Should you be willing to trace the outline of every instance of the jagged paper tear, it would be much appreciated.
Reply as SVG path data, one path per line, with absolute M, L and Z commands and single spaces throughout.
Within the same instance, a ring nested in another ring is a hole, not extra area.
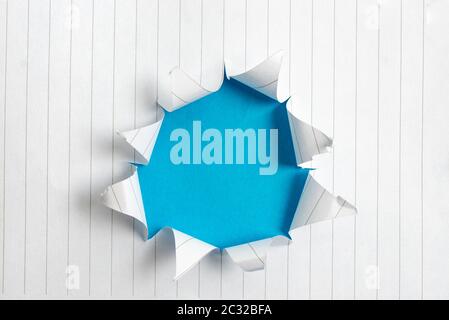
M 318 183 L 309 174 L 290 227 L 290 232 L 302 226 L 343 216 L 351 215 L 356 213 L 356 208 L 340 197 L 333 195 Z M 231 63 L 225 62 L 226 77 L 234 79 L 280 102 L 284 102 L 288 97 L 288 88 L 279 77 L 282 66 L 283 52 L 278 52 L 250 70 L 242 73 L 236 73 Z M 314 156 L 328 151 L 332 144 L 332 140 L 311 124 L 296 114 L 290 99 L 287 103 L 287 111 L 297 165 L 301 165 L 312 160 Z M 101 197 L 106 206 L 137 219 L 147 227 L 137 170 L 134 169 L 130 177 L 107 188 Z M 221 85 L 216 88 L 206 89 L 178 68 L 170 72 L 171 90 L 159 97 L 158 103 L 168 112 L 176 110 L 219 89 Z M 194 266 L 205 256 L 218 248 L 172 228 L 175 240 L 176 262 L 176 272 L 175 279 L 179 278 Z M 231 247 L 225 249 L 233 261 L 246 271 L 253 271 L 263 269 L 266 262 L 267 251 L 273 243 L 273 238 L 269 238 Z M 121 133 L 128 143 L 148 162 L 151 156 L 163 119 L 163 110 L 159 121 L 144 127 Z

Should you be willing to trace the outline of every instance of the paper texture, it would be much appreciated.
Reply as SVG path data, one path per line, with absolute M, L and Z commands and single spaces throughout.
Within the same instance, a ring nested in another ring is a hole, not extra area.
M 175 68 L 170 74 L 171 86 L 170 97 L 166 97 L 163 95 L 159 99 L 159 104 L 164 107 L 164 109 L 170 112 L 178 109 L 189 103 L 190 103 L 207 95 L 218 90 L 222 84 L 215 88 L 208 89 L 202 86 L 195 81 L 185 73 L 178 68 Z
M 293 109 L 293 104 L 291 98 L 287 103 L 288 117 L 296 159 L 298 165 L 304 166 L 304 164 L 311 161 L 315 155 L 328 152 L 332 144 L 332 140 L 319 130 L 314 127 L 309 123 L 300 118 Z
M 128 178 L 110 186 L 102 193 L 101 198 L 104 204 L 114 210 L 123 213 L 136 219 L 142 223 L 147 228 L 147 224 L 143 204 L 137 170 L 133 165 L 132 167 L 133 174 Z
M 118 133 L 144 158 L 147 163 L 148 162 L 154 147 L 161 125 L 164 118 L 164 113 L 161 108 L 158 111 L 158 117 L 160 120 L 154 123 L 147 126 L 132 130 Z
M 350 204 L 340 197 L 333 195 L 319 184 L 309 174 L 292 221 L 290 231 L 305 225 L 357 213 L 355 207 Z M 280 102 L 285 101 L 288 97 L 287 88 L 279 77 L 282 66 L 282 52 L 278 52 L 251 70 L 238 74 L 235 73 L 230 62 L 225 63 L 226 76 L 234 79 Z M 295 113 L 290 100 L 287 103 L 288 116 L 296 160 L 298 165 L 311 161 L 315 155 L 328 151 L 332 144 L 332 140 Z M 134 169 L 132 176 L 107 188 L 102 197 L 104 204 L 113 209 L 133 217 L 147 226 L 137 171 Z M 171 73 L 171 88 L 159 97 L 159 104 L 168 112 L 174 111 L 186 105 L 219 89 L 219 88 L 206 89 L 192 79 L 180 69 L 174 69 Z M 179 278 L 194 266 L 206 255 L 217 248 L 181 232 L 173 229 L 176 247 L 176 272 L 175 279 Z M 274 238 L 270 238 L 231 247 L 225 249 L 235 263 L 239 265 L 244 271 L 252 271 L 264 268 L 268 249 L 272 244 Z M 160 127 L 164 118 L 162 113 L 159 121 L 142 128 L 121 133 L 128 143 L 149 162 Z
M 234 74 L 231 62 L 227 63 L 225 69 L 228 78 L 232 78 L 270 97 L 271 98 L 280 102 L 284 102 L 288 98 L 287 94 L 282 92 L 282 87 L 279 83 L 279 76 L 282 65 L 283 51 L 278 52 L 260 64 L 248 71 L 238 74 Z
M 317 182 L 315 180 L 311 175 L 309 175 L 302 194 L 293 220 L 291 226 L 290 231 L 305 225 L 335 218 L 354 214 L 356 210 L 355 207 L 350 204 L 339 196 L 334 196 Z
M 197 264 L 202 258 L 217 248 L 200 240 L 199 240 L 179 231 L 172 228 L 175 242 L 176 258 L 176 271 L 175 280 L 178 279 Z
M 253 271 L 262 269 L 265 267 L 267 251 L 273 240 L 269 238 L 232 247 L 225 249 L 230 256 L 234 263 L 238 264 L 243 270 L 248 271 Z

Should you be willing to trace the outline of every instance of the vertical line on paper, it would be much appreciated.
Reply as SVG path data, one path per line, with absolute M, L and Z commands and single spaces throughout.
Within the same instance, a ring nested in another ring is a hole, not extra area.
M 200 86 L 202 86 L 203 70 L 203 28 L 204 30 L 203 21 L 203 0 L 201 0 L 201 16 L 200 14 L 201 23 L 200 42 Z
M 336 56 L 335 52 L 336 42 L 336 21 L 335 23 L 336 11 L 335 7 L 337 1 L 333 0 L 333 45 L 332 43 L 333 49 L 333 70 L 332 79 L 333 77 L 332 84 L 332 138 L 335 142 L 335 107 L 336 97 L 335 92 L 336 70 Z M 334 295 L 334 218 L 331 221 L 331 256 L 331 298 L 333 301 Z M 335 193 L 335 147 L 333 144 L 332 157 L 332 192 Z
M 245 0 L 245 22 L 244 27 L 245 41 L 244 45 L 245 47 L 244 64 L 245 72 L 247 68 L 247 41 L 248 41 L 247 37 L 247 33 L 248 13 L 248 0 Z
M 181 68 L 181 35 L 182 31 L 181 28 L 181 23 L 182 17 L 181 19 L 182 5 L 182 1 L 180 0 L 178 2 L 178 41 L 178 67 Z
M 223 257 L 223 252 L 220 248 L 220 300 L 222 297 L 222 292 L 223 282 L 222 280 L 223 276 L 222 278 L 223 270 L 223 261 L 222 263 Z
M 112 172 L 111 179 L 111 186 L 114 182 L 114 173 L 115 151 L 114 135 L 115 127 L 115 89 L 116 83 L 115 79 L 116 75 L 116 0 L 114 0 L 114 7 L 113 12 L 114 10 L 113 33 L 113 65 L 112 88 L 112 107 L 113 111 L 112 116 L 112 157 L 111 174 Z M 111 210 L 111 239 L 110 237 L 111 243 L 111 249 L 110 256 L 111 254 L 110 280 L 110 295 L 113 296 L 113 243 L 114 245 L 113 238 L 114 214 L 114 210 Z
M 245 49 L 244 58 L 244 71 L 246 71 L 247 67 L 247 46 L 248 38 L 247 34 L 248 12 L 248 0 L 245 0 L 245 21 L 244 28 L 245 40 L 244 45 Z M 243 289 L 244 291 L 244 288 Z
M 264 299 L 268 298 L 267 297 L 267 276 L 268 270 L 266 265 L 265 264 L 264 280 Z
M 6 4 L 5 39 L 5 63 L 4 86 L 4 100 L 3 119 L 4 123 L 3 142 L 3 172 L 6 172 L 6 165 L 5 167 L 6 159 L 6 115 L 7 77 L 7 63 L 8 53 L 7 55 L 8 49 L 8 7 L 9 1 L 7 1 Z M 3 179 L 3 231 L 2 240 L 3 244 L 2 253 L 2 294 L 4 294 L 5 288 L 5 271 L 4 273 L 5 267 L 5 235 L 6 227 L 5 229 L 6 217 L 5 211 L 6 207 L 5 205 L 6 201 L 6 179 Z
M 225 53 L 225 22 L 226 4 L 226 0 L 222 0 L 222 8 L 223 12 L 222 17 L 222 58 L 223 64 L 224 66 Z M 223 74 L 224 72 L 224 67 L 223 68 Z
M 73 7 L 73 0 L 70 0 L 70 39 L 69 62 L 69 113 L 68 111 L 69 116 L 68 131 L 69 132 L 68 137 L 68 173 L 67 171 L 68 176 L 67 209 L 67 218 L 68 216 L 67 223 L 67 267 L 70 263 L 70 243 L 69 245 L 70 239 L 70 202 L 71 196 L 70 198 L 71 186 L 71 132 L 72 94 L 72 53 L 73 31 L 73 11 L 72 13 Z M 66 293 L 68 296 L 69 290 L 67 286 Z
M 135 0 L 135 28 L 134 59 L 135 59 L 134 64 L 134 125 L 135 130 L 137 126 L 137 61 L 138 53 L 137 55 L 138 47 L 138 0 Z M 132 272 L 132 296 L 136 295 L 135 294 L 135 235 L 135 219 L 132 219 L 132 259 L 133 263 Z M 133 158 L 134 164 L 136 161 L 136 151 L 133 147 Z
M 379 151 L 380 147 L 379 143 L 380 137 L 379 128 L 380 130 L 380 17 L 381 5 L 379 2 L 377 5 L 377 121 L 376 145 L 377 151 L 376 158 L 376 267 L 379 268 L 379 165 L 380 157 Z M 379 297 L 379 284 L 378 286 L 379 278 L 379 274 L 377 274 L 376 299 L 380 298 Z
M 222 17 L 222 53 L 223 71 L 223 77 L 224 75 L 224 69 L 225 51 L 225 15 L 226 9 L 225 11 L 226 5 L 226 0 L 222 0 L 222 8 L 223 12 Z
M 401 247 L 402 243 L 401 234 L 401 220 L 402 208 L 401 203 L 402 187 L 401 189 L 402 183 L 402 131 L 403 127 L 402 122 L 402 98 L 403 88 L 402 84 L 403 72 L 403 0 L 400 0 L 400 34 L 399 49 L 400 53 L 399 80 L 399 134 L 398 145 L 399 149 L 398 168 L 399 173 L 398 196 L 399 199 L 398 204 L 398 210 L 399 214 L 398 217 L 399 221 L 398 222 L 399 228 L 398 232 L 399 237 L 398 256 L 398 266 L 399 270 L 398 287 L 398 299 L 401 299 Z
M 310 77 L 311 85 L 310 89 L 311 97 L 311 103 L 310 107 L 311 111 L 311 124 L 313 127 L 313 78 L 314 62 L 313 55 L 314 49 L 313 51 L 314 39 L 314 4 L 313 6 L 314 1 L 312 0 L 311 1 L 311 56 L 311 67 L 310 65 L 311 70 Z M 312 225 L 309 225 L 309 286 L 308 290 L 309 296 L 309 301 L 311 298 L 312 272 L 311 274 L 312 268 Z
M 267 57 L 269 57 L 270 37 L 269 34 L 270 16 L 270 0 L 267 0 Z
M 354 0 L 355 2 L 355 98 L 355 117 L 354 140 L 355 151 L 354 154 L 354 205 L 357 206 L 357 145 L 358 141 L 357 139 L 358 123 L 357 119 L 358 103 L 358 1 Z M 353 282 L 353 299 L 356 300 L 356 275 L 357 261 L 356 257 L 357 249 L 357 215 L 354 215 L 354 221 L 353 228 L 354 226 L 353 247 L 353 260 L 354 267 Z
M 50 129 L 49 123 L 50 121 L 50 67 L 51 45 L 51 18 L 52 0 L 49 0 L 49 21 L 48 44 L 48 59 L 47 64 L 48 68 L 47 81 L 47 133 L 46 137 L 47 141 L 46 167 L 46 228 L 45 251 L 45 295 L 48 295 L 48 229 L 49 225 L 48 222 L 49 214 L 48 216 L 49 208 L 49 151 Z
M 291 46 L 292 48 L 291 41 L 292 36 L 291 38 L 292 26 L 291 28 L 292 20 L 292 15 L 291 8 L 292 0 L 290 0 L 289 3 L 289 52 L 289 70 L 288 74 L 289 80 L 289 96 L 291 96 L 291 56 L 291 51 L 292 53 Z
M 29 11 L 30 0 L 27 0 L 27 35 L 26 56 L 27 54 L 26 63 L 26 74 L 25 97 L 25 165 L 24 172 L 25 170 L 24 197 L 24 213 L 25 217 L 24 222 L 24 277 L 23 290 L 24 296 L 26 293 L 26 268 L 27 258 L 26 260 L 27 252 L 27 205 L 27 196 L 28 198 L 27 190 L 27 186 L 28 172 L 27 167 L 28 145 L 28 120 L 29 80 L 29 20 L 30 22 L 29 15 L 30 9 Z
M 424 191 L 423 187 L 424 185 L 423 181 L 424 173 L 423 174 L 424 168 L 424 111 L 424 107 L 425 99 L 424 101 L 425 79 L 425 34 L 426 12 L 426 1 L 424 0 L 422 2 L 422 13 L 423 17 L 422 24 L 422 77 L 421 81 L 422 86 L 421 93 L 421 160 L 421 211 L 421 299 L 424 299 Z
M 95 10 L 95 0 L 92 0 L 91 40 L 91 85 L 90 108 L 90 154 L 89 189 L 89 258 L 88 277 L 89 281 L 88 286 L 88 295 L 91 296 L 91 269 L 92 247 L 92 243 L 91 239 L 92 235 L 92 180 L 93 146 L 93 84 L 93 77 L 94 61 L 94 42 Z

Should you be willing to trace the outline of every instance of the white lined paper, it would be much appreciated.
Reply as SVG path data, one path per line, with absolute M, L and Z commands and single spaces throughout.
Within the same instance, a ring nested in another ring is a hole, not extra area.
M 447 276 L 443 271 L 447 266 L 448 261 L 437 252 L 447 247 L 447 239 L 441 228 L 446 225 L 446 220 L 437 212 L 442 212 L 443 207 L 430 205 L 432 201 L 437 199 L 429 198 L 434 187 L 434 181 L 440 177 L 425 178 L 424 190 L 421 189 L 420 171 L 424 165 L 424 175 L 432 171 L 435 165 L 439 168 L 440 161 L 444 161 L 446 154 L 442 152 L 437 159 L 432 158 L 432 153 L 428 143 L 433 137 L 438 141 L 442 128 L 439 124 L 439 118 L 444 118 L 444 109 L 436 109 L 441 117 L 435 118 L 434 113 L 431 109 L 425 109 L 424 126 L 424 150 L 421 149 L 420 142 L 421 106 L 418 102 L 420 93 L 422 89 L 421 78 L 421 54 L 423 47 L 420 33 L 423 27 L 423 9 L 433 12 L 432 19 L 426 23 L 425 59 L 426 63 L 424 67 L 428 76 L 424 77 L 426 94 L 424 98 L 425 105 L 430 104 L 439 106 L 443 98 L 438 88 L 437 80 L 431 75 L 444 74 L 438 67 L 443 58 L 447 42 L 441 41 L 444 25 L 440 15 L 449 10 L 445 3 L 435 4 L 430 0 L 424 8 L 422 0 L 417 0 L 412 2 L 404 1 L 403 8 L 403 56 L 402 125 L 402 149 L 400 153 L 402 161 L 401 192 L 402 205 L 401 216 L 401 264 L 400 268 L 401 290 L 401 297 L 415 297 L 420 298 L 422 293 L 426 297 L 448 297 L 443 284 L 447 282 Z M 66 226 L 64 215 L 66 204 L 63 191 L 67 183 L 64 172 L 67 172 L 67 156 L 64 143 L 67 139 L 67 96 L 68 84 L 67 57 L 69 53 L 68 35 L 71 31 L 64 28 L 66 13 L 67 2 L 52 1 L 52 9 L 50 55 L 50 104 L 49 171 L 49 211 L 48 272 L 48 296 L 64 296 L 66 291 L 64 283 L 65 277 L 66 252 L 67 244 L 65 244 Z M 368 67 L 367 55 L 369 50 L 377 51 L 373 37 L 364 40 L 364 35 L 367 27 L 365 21 L 370 12 L 367 8 L 372 5 L 376 5 L 376 1 L 368 2 L 360 1 L 358 5 L 357 27 L 358 31 L 357 44 L 357 79 L 350 78 L 350 71 L 342 68 L 346 65 L 354 69 L 354 61 L 349 60 L 341 61 L 343 53 L 350 49 L 339 41 L 354 46 L 353 34 L 337 36 L 337 49 L 340 59 L 336 59 L 337 85 L 337 94 L 343 90 L 349 90 L 340 101 L 340 108 L 336 108 L 336 117 L 335 152 L 339 153 L 338 148 L 346 148 L 343 137 L 337 145 L 338 132 L 348 138 L 350 129 L 355 125 L 351 109 L 343 106 L 345 100 L 349 104 L 354 100 L 353 81 L 357 81 L 357 155 L 357 207 L 360 201 L 368 200 L 367 210 L 361 210 L 361 214 L 357 220 L 362 220 L 361 216 L 371 217 L 371 201 L 363 195 L 367 192 L 359 186 L 368 180 L 364 178 L 366 165 L 362 157 L 364 152 L 360 148 L 368 131 L 360 121 L 364 103 L 369 97 L 366 92 L 373 94 L 372 89 L 365 89 L 363 74 Z M 343 262 L 348 265 L 350 270 L 355 266 L 350 262 L 347 243 L 351 244 L 350 237 L 345 235 L 354 235 L 352 221 L 347 222 L 343 221 L 336 223 L 334 231 L 334 262 L 333 267 L 335 296 L 351 297 L 350 292 L 354 284 L 350 280 L 352 275 L 350 271 L 344 276 L 345 281 L 339 281 L 340 271 Z M 288 250 L 290 262 L 288 270 L 289 278 L 288 286 L 280 288 L 289 298 L 304 297 L 303 292 L 306 288 L 309 278 L 307 273 L 308 265 L 307 254 L 302 247 L 307 248 L 307 230 L 298 235 L 302 241 Z M 371 241 L 371 235 L 363 236 L 363 222 L 357 221 L 356 237 L 355 268 L 355 297 L 375 296 L 377 293 L 365 289 L 366 274 L 364 268 L 372 263 L 370 252 L 377 252 L 377 241 Z M 300 79 L 295 85 L 297 91 L 302 92 L 307 91 L 307 86 L 304 82 L 307 77 L 310 55 L 310 46 L 308 42 L 300 39 L 307 39 L 306 29 L 293 28 L 292 40 L 295 44 L 292 48 L 292 52 L 302 52 L 291 61 L 297 67 L 292 74 L 293 78 Z M 311 20 L 310 11 L 301 9 L 308 9 L 306 2 L 299 4 L 292 0 L 292 5 L 294 9 L 292 22 L 294 26 L 298 25 L 305 26 L 307 21 Z M 342 1 L 336 0 L 337 15 L 337 21 L 347 20 L 346 27 L 350 28 L 355 22 L 354 12 L 348 9 L 354 9 L 354 3 L 346 10 L 340 9 L 345 5 Z M 8 13 L 8 44 L 0 47 L 8 50 L 8 60 L 11 55 L 10 39 L 16 37 L 13 26 L 14 22 L 10 1 L 7 13 L 3 11 L 0 15 L 2 26 Z M 168 288 L 171 284 L 162 280 L 161 269 L 156 272 L 161 278 L 156 277 L 156 289 L 158 297 L 173 296 Z M 351 182 L 345 183 L 337 173 L 335 179 L 336 192 L 341 194 L 348 198 L 352 191 Z M 91 276 L 92 294 L 102 291 L 105 295 L 110 290 L 98 281 L 99 271 Z M 16 76 L 10 73 L 17 66 L 9 60 L 5 75 L 8 82 L 6 86 L 6 97 L 11 87 L 9 80 Z M 108 267 L 106 251 L 103 257 L 96 256 L 95 261 L 103 261 L 92 266 L 92 270 L 104 270 L 103 265 Z M 98 103 L 106 109 L 110 92 L 105 92 L 104 97 L 97 91 L 96 95 Z M 344 158 L 336 156 L 335 165 L 340 171 L 347 166 L 354 166 L 350 162 L 346 163 Z M 169 5 L 168 10 L 163 9 L 161 22 L 165 18 L 167 24 L 172 22 L 169 18 L 176 15 L 176 9 L 172 13 Z M 235 34 L 229 34 L 229 29 L 234 27 L 228 27 L 227 41 L 235 41 L 236 37 L 242 37 L 242 29 L 235 28 Z M 421 230 L 421 215 L 420 204 L 421 192 L 424 192 L 423 205 L 425 212 L 425 224 Z M 109 72 L 105 65 L 97 60 L 94 64 L 94 70 Z M 237 4 L 227 5 L 227 21 L 232 21 L 229 10 L 235 7 L 245 7 L 238 1 Z M 11 134 L 7 116 L 5 121 L 7 145 L 10 142 Z M 109 14 L 114 2 L 103 0 L 105 13 Z M 270 26 L 273 22 L 273 13 L 278 5 L 270 0 L 270 9 L 271 15 Z M 110 47 L 110 41 L 105 44 L 97 44 L 97 48 L 103 48 L 103 54 L 107 53 Z M 14 277 L 4 282 L 12 284 L 20 283 L 21 276 Z M 162 43 L 170 37 L 159 29 L 159 36 Z M 165 42 L 165 49 L 159 52 L 171 55 L 170 45 Z M 6 219 L 5 230 L 15 230 L 21 226 L 11 226 Z M 107 241 L 95 235 L 96 243 L 100 240 L 104 247 L 108 248 Z M 107 237 L 107 231 L 100 227 L 104 221 L 99 221 L 93 225 L 103 231 Z M 377 72 L 376 63 L 371 67 L 369 74 L 375 76 Z M 2 263 L 7 269 L 11 259 L 2 257 Z M 106 125 L 106 120 L 100 120 L 97 114 L 97 122 L 93 125 Z M 268 292 L 267 297 L 273 297 L 273 287 L 267 286 Z M 304 94 L 301 104 L 307 106 L 308 95 Z M 234 296 L 239 296 L 240 285 L 231 288 L 227 285 L 232 290 L 237 290 Z M 14 293 L 5 286 L 5 296 L 10 296 Z M 373 119 L 361 117 L 370 127 Z M 7 244 L 11 240 L 9 231 L 4 235 Z M 320 64 L 320 58 L 314 55 L 314 65 Z M 5 51 L 1 51 L 0 63 L 4 62 Z M 120 268 L 115 268 L 115 278 L 121 274 Z M 93 152 L 97 154 L 96 159 L 100 158 L 99 150 L 94 147 Z M 6 38 L 2 32 L 0 43 L 6 43 Z M 350 111 L 349 117 L 344 116 L 342 109 Z M 10 212 L 6 201 L 6 217 L 8 219 Z M 100 21 L 93 30 L 102 30 Z M 423 256 L 421 253 L 422 239 L 425 243 Z M 1 9 L 6 8 L 6 1 L 2 0 Z M 6 179 L 5 185 L 8 189 L 12 185 Z M 421 152 L 423 152 L 424 162 L 419 161 Z M 158 66 L 163 69 L 164 57 Z M 314 281 L 321 281 L 314 277 L 311 282 L 314 288 Z M 165 265 L 158 259 L 158 263 L 161 268 Z M 433 239 L 438 239 L 439 243 L 436 247 Z M 268 271 L 268 279 L 275 274 Z M 96 1 L 95 6 L 102 7 L 101 3 Z M 115 287 L 112 292 L 116 294 L 119 287 Z M 0 97 L 4 94 L 2 85 Z M 38 80 L 30 78 L 30 83 Z M 398 70 L 396 63 L 392 68 Z M 321 240 L 314 237 L 313 242 Z M 101 14 L 97 12 L 99 22 Z M 233 17 L 239 13 L 233 11 Z M 170 32 L 179 32 L 170 28 Z M 104 24 L 111 21 L 105 19 Z M 345 78 L 350 82 L 345 84 Z M 116 97 L 122 94 L 116 92 Z M 439 174 L 444 174 L 441 168 Z M 314 10 L 321 10 L 316 6 Z M 277 41 L 270 38 L 270 42 Z M 96 81 L 98 88 L 100 81 Z M 341 188 L 346 191 L 340 193 Z M 314 42 L 318 41 L 315 35 Z M 213 49 L 204 49 L 205 52 Z M 96 160 L 97 166 L 101 163 Z M 158 252 L 164 251 L 161 247 Z M 6 33 L 6 28 L 1 30 Z M 286 277 L 284 272 L 281 277 Z M 296 48 L 302 45 L 304 48 Z M 2 218 L 5 216 L 2 210 Z M 425 268 L 421 269 L 421 263 Z M 387 264 L 384 268 L 390 268 Z M 380 60 L 381 66 L 384 61 Z M 399 293 L 395 292 L 394 297 Z M 349 128 L 343 130 L 345 126 Z M 371 228 L 371 223 L 367 227 Z

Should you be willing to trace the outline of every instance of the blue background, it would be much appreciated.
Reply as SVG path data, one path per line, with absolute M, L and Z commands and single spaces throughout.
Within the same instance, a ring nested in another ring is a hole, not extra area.
M 278 235 L 288 236 L 289 228 L 309 170 L 297 167 L 290 132 L 285 103 L 279 103 L 234 80 L 225 80 L 220 90 L 171 113 L 166 112 L 149 164 L 145 166 L 138 166 L 138 171 L 150 238 L 162 228 L 171 227 L 221 248 L 227 247 Z M 207 165 L 203 164 L 175 165 L 170 161 L 170 151 L 175 142 L 170 141 L 170 134 L 174 129 L 183 128 L 189 131 L 192 139 L 192 125 L 195 120 L 201 121 L 202 131 L 208 128 L 215 128 L 221 131 L 224 141 L 224 129 L 268 129 L 279 129 L 279 166 L 276 175 L 259 175 L 260 164 Z

